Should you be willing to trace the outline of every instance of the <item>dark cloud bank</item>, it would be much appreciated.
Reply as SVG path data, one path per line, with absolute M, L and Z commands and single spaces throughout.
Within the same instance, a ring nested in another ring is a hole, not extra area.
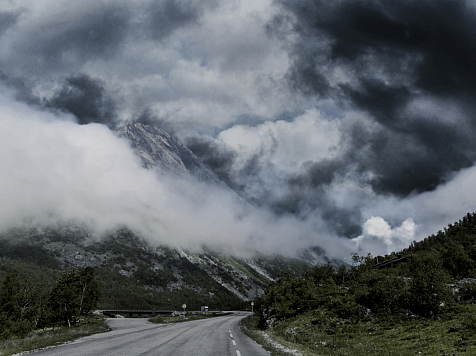
M 93 79 L 86 75 L 79 75 L 79 76 L 67 78 L 59 91 L 55 93 L 51 99 L 45 99 L 44 104 L 48 107 L 56 108 L 63 111 L 71 113 L 76 117 L 79 124 L 84 125 L 92 122 L 97 123 L 101 123 L 112 129 L 116 127 L 116 119 L 115 105 L 113 99 L 109 97 L 101 82 Z
M 285 14 L 270 25 L 270 31 L 277 29 L 287 20 L 286 15 L 294 15 L 293 29 L 299 36 L 292 55 L 293 64 L 288 77 L 295 88 L 309 95 L 330 96 L 350 103 L 357 108 L 368 113 L 380 126 L 377 130 L 371 131 L 364 127 L 353 127 L 351 132 L 352 144 L 347 159 L 359 163 L 360 169 L 373 171 L 377 176 L 369 181 L 378 193 L 406 196 L 412 192 L 432 190 L 452 172 L 469 166 L 475 161 L 474 128 L 476 83 L 476 27 L 474 5 L 466 1 L 437 0 L 433 1 L 312 1 L 280 1 Z M 411 102 L 427 99 L 460 108 L 461 112 L 442 116 L 438 112 L 439 107 L 412 111 Z M 340 68 L 350 77 L 348 81 L 333 81 L 328 73 Z M 364 149 L 366 157 L 358 156 Z
M 365 224 L 373 216 L 387 211 L 393 202 L 408 202 L 436 191 L 476 161 L 475 126 L 476 106 L 476 4 L 462 0 L 379 1 L 375 0 L 277 0 L 272 3 L 271 15 L 252 2 L 233 2 L 164 0 L 160 1 L 81 3 L 72 10 L 59 4 L 61 16 L 45 12 L 35 17 L 29 7 L 0 11 L 0 40 L 2 44 L 0 63 L 0 83 L 15 91 L 16 99 L 33 107 L 74 116 L 78 124 L 101 123 L 112 129 L 129 122 L 139 122 L 158 126 L 179 137 L 231 188 L 247 202 L 283 220 L 292 218 L 306 225 L 306 234 L 314 228 L 318 245 L 320 229 L 333 238 L 341 237 L 356 238 L 369 230 Z M 406 213 L 386 214 L 385 219 L 394 230 L 412 215 Z M 245 132 L 253 140 L 259 138 L 261 142 L 247 151 L 236 143 Z M 313 158 L 311 141 L 316 133 L 322 133 L 321 141 L 330 141 Z M 290 147 L 291 164 L 287 162 L 285 138 L 295 138 L 294 147 Z M 284 58 L 281 64 L 269 59 L 268 47 Z M 267 19 L 254 28 L 249 21 L 253 16 Z M 235 30 L 244 35 L 243 43 L 233 44 Z M 315 126 L 305 127 L 306 115 L 311 116 Z M 235 11 L 241 19 L 227 27 Z M 257 65 L 260 61 L 273 68 L 268 72 Z M 242 8 L 253 7 L 254 14 L 238 12 Z M 223 118 L 209 118 L 210 112 Z M 259 96 L 256 102 L 249 98 Z
M 475 134 L 476 100 L 476 20 L 475 4 L 465 0 L 409 1 L 283 1 L 275 1 L 281 12 L 267 26 L 268 33 L 288 41 L 292 63 L 287 76 L 289 84 L 295 91 L 320 100 L 330 99 L 348 109 L 363 112 L 370 120 L 344 123 L 345 135 L 348 145 L 344 153 L 330 160 L 308 163 L 304 173 L 286 178 L 290 193 L 278 201 L 264 189 L 259 202 L 272 207 L 278 213 L 304 214 L 317 208 L 323 209 L 323 215 L 341 236 L 355 237 L 362 233 L 360 211 L 340 208 L 326 200 L 325 188 L 333 182 L 349 175 L 360 184 L 368 185 L 379 195 L 401 198 L 433 190 L 449 179 L 452 173 L 472 166 L 476 158 Z M 237 157 L 231 151 L 221 151 L 211 143 L 192 141 L 190 146 L 201 157 L 232 187 L 242 188 L 243 174 L 249 179 L 256 177 L 253 172 L 263 168 L 252 165 L 259 160 L 251 159 L 245 170 L 231 177 L 228 168 Z

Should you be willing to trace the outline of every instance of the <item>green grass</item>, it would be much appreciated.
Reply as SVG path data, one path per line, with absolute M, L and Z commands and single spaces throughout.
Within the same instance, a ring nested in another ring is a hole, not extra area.
M 62 344 L 89 335 L 105 332 L 110 330 L 105 323 L 106 318 L 99 315 L 98 317 L 89 319 L 83 322 L 81 326 L 71 327 L 70 328 L 64 327 L 51 328 L 40 330 L 36 330 L 32 332 L 24 338 L 13 338 L 6 340 L 0 340 L 0 355 L 2 356 L 13 355 L 22 352 L 41 349 Z
M 221 260 L 225 263 L 227 263 L 231 265 L 236 269 L 240 271 L 246 275 L 246 276 L 254 281 L 259 284 L 265 286 L 269 284 L 269 281 L 262 280 L 262 279 L 257 276 L 253 273 L 249 271 L 246 267 L 242 265 L 231 257 L 222 257 Z
M 330 317 L 326 318 L 325 311 L 314 310 L 290 319 L 276 323 L 274 327 L 262 331 L 257 328 L 258 316 L 252 322 L 250 317 L 246 318 L 242 323 L 244 331 L 274 355 L 286 355 L 290 354 L 275 347 L 270 339 L 287 348 L 299 350 L 304 356 L 317 355 L 365 356 L 369 355 L 390 356 L 425 355 L 476 355 L 476 305 L 462 305 L 452 312 L 439 318 L 411 320 L 405 317 L 392 316 L 385 319 L 370 318 L 357 324 L 348 323 L 344 320 Z
M 266 332 L 262 331 L 257 328 L 256 321 L 260 317 L 254 316 L 254 322 L 251 316 L 249 316 L 241 320 L 240 325 L 242 331 L 247 335 L 254 340 L 270 353 L 273 356 L 285 356 L 290 354 L 282 350 L 277 348 L 275 342 L 271 342 L 270 339 L 277 342 L 276 337 L 272 338 L 269 330 Z

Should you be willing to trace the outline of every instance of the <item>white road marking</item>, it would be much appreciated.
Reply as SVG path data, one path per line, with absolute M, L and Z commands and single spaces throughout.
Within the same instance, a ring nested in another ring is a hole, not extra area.
M 237 356 L 241 356 L 241 354 L 239 350 L 236 350 L 236 352 Z
M 231 333 L 231 330 L 229 330 L 229 333 Z
M 230 337 L 233 338 L 233 336 L 230 332 Z
M 235 340 L 232 340 L 234 346 L 236 346 L 236 344 Z

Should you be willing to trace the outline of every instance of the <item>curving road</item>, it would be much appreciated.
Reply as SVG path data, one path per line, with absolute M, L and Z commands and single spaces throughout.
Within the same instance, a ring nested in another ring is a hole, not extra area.
M 137 318 L 109 319 L 108 324 L 112 330 L 106 333 L 93 335 L 79 339 L 73 342 L 33 353 L 34 355 L 57 356 L 61 355 L 76 356 L 94 355 L 111 356 L 155 355 L 168 356 L 183 356 L 187 355 L 200 356 L 252 356 L 270 356 L 268 352 L 242 332 L 239 327 L 239 321 L 250 313 L 236 312 L 229 315 L 207 319 L 171 324 L 151 324 L 147 319 Z

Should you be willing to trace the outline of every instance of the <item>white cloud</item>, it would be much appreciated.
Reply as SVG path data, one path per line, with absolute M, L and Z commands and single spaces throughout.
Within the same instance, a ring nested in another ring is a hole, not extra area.
M 218 140 L 237 153 L 239 157 L 235 169 L 239 170 L 250 159 L 256 155 L 260 156 L 264 164 L 271 164 L 288 173 L 299 170 L 302 164 L 308 161 L 315 162 L 335 157 L 338 143 L 340 142 L 339 120 L 329 120 L 317 110 L 312 109 L 290 122 L 281 120 L 273 122 L 268 121 L 262 124 L 253 127 L 245 125 L 237 125 L 219 133 Z
M 59 116 L 15 101 L 12 96 L 0 87 L 0 141 L 2 145 L 0 152 L 0 194 L 2 201 L 0 208 L 0 231 L 24 224 L 51 224 L 75 222 L 85 223 L 99 234 L 114 228 L 125 225 L 157 244 L 165 244 L 187 248 L 197 248 L 203 245 L 238 253 L 257 250 L 266 253 L 292 254 L 311 243 L 330 246 L 332 252 L 339 245 L 326 230 L 324 223 L 318 219 L 304 222 L 290 216 L 278 218 L 271 214 L 251 207 L 226 190 L 194 181 L 163 178 L 159 180 L 154 172 L 143 169 L 138 158 L 129 147 L 128 142 L 118 138 L 107 127 L 98 124 L 78 125 L 63 115 Z
M 412 241 L 419 241 L 443 229 L 451 223 L 458 221 L 468 213 L 476 212 L 476 167 L 472 167 L 454 174 L 451 180 L 432 191 L 413 195 L 405 199 L 391 199 L 387 197 L 375 196 L 360 207 L 366 220 L 363 225 L 363 234 L 355 242 L 355 246 L 364 254 L 368 252 L 375 254 L 382 254 L 400 250 L 409 246 Z M 399 221 L 403 225 L 392 229 L 386 221 Z
M 370 235 L 383 238 L 387 241 L 389 240 L 392 234 L 391 228 L 385 220 L 380 217 L 372 217 L 364 223 L 363 229 L 365 235 Z
M 117 99 L 120 118 L 126 120 L 150 106 L 160 117 L 169 119 L 182 133 L 182 138 L 188 133 L 214 126 L 223 126 L 243 114 L 259 115 L 269 119 L 281 111 L 293 107 L 292 96 L 283 79 L 289 66 L 288 56 L 277 40 L 267 35 L 265 26 L 272 16 L 271 1 L 230 0 L 217 2 L 213 6 L 204 1 L 194 4 L 200 8 L 198 22 L 177 28 L 168 36 L 159 40 L 154 40 L 146 37 L 146 9 L 153 2 L 146 0 L 130 2 L 122 1 L 94 2 L 88 1 L 72 5 L 66 1 L 33 2 L 25 0 L 18 0 L 12 10 L 25 9 L 17 22 L 5 36 L 0 37 L 0 64 L 3 70 L 10 75 L 19 77 L 34 88 L 35 93 L 41 97 L 50 95 L 53 87 L 63 78 L 72 74 L 83 73 L 105 82 L 108 90 Z M 100 28 L 100 17 L 106 9 L 115 9 L 125 20 L 112 22 L 111 26 L 117 26 L 117 34 L 107 32 L 108 28 Z M 98 26 L 107 38 L 102 46 L 87 46 L 82 39 L 87 33 L 88 25 L 93 33 Z
M 373 216 L 365 222 L 363 226 L 363 234 L 352 241 L 356 249 L 363 255 L 365 255 L 370 252 L 373 255 L 382 255 L 389 254 L 392 252 L 401 250 L 409 246 L 415 237 L 415 231 L 417 227 L 412 218 L 405 219 L 400 227 L 392 229 L 390 225 L 382 218 L 377 216 Z

